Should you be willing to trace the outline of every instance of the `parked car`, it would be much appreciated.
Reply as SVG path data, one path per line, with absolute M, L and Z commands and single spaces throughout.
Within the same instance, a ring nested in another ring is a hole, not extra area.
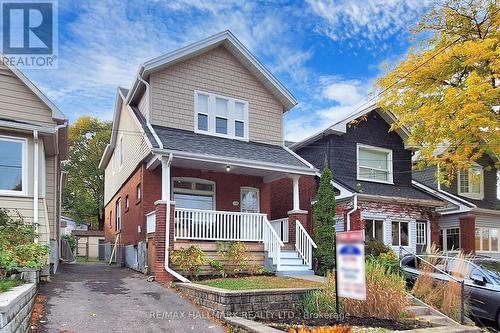
M 432 261 L 436 267 L 459 280 L 463 279 L 466 293 L 469 297 L 469 307 L 472 314 L 479 318 L 495 321 L 498 327 L 500 327 L 500 261 L 481 256 L 478 256 L 470 260 L 466 260 L 449 256 L 433 256 L 431 255 L 426 257 L 434 259 Z M 422 274 L 420 267 L 421 258 L 413 255 L 409 255 L 402 258 L 401 262 L 403 271 L 407 273 L 408 282 L 411 284 Z M 437 280 L 444 281 L 454 280 L 448 275 L 436 269 L 428 274 Z

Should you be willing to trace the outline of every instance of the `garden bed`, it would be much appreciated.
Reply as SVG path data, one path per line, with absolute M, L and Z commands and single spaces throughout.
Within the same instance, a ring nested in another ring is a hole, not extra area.
M 347 316 L 339 318 L 335 315 L 327 316 L 316 316 L 312 314 L 301 314 L 297 313 L 292 317 L 275 317 L 271 319 L 261 319 L 257 318 L 256 320 L 276 329 L 288 332 L 292 327 L 299 327 L 303 325 L 310 328 L 315 327 L 341 325 L 348 325 L 354 328 L 370 328 L 370 330 L 377 328 L 393 331 L 409 330 L 414 329 L 421 328 L 422 326 L 416 323 L 408 321 L 400 321 L 385 319 L 370 317 L 363 317 Z
M 5 279 L 0 279 L 0 293 L 6 292 L 7 291 L 11 289 L 24 283 L 22 280 L 18 279 L 12 279 L 9 278 Z
M 323 284 L 302 279 L 278 276 L 245 276 L 247 277 L 227 278 L 220 278 L 207 280 L 196 282 L 196 283 L 207 286 L 229 290 L 241 290 L 264 289 L 300 288 L 319 288 L 323 286 Z

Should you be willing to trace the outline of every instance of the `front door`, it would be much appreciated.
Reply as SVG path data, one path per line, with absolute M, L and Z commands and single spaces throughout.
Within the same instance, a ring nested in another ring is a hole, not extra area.
M 241 212 L 254 213 L 259 213 L 260 209 L 259 201 L 259 191 L 257 188 L 243 187 L 241 190 L 240 206 Z
M 416 224 L 416 253 L 419 254 L 426 252 L 427 248 L 428 241 L 427 232 L 427 222 L 423 221 L 417 221 Z

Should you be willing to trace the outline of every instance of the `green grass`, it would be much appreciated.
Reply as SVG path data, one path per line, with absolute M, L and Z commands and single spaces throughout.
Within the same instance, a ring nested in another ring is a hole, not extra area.
M 23 283 L 23 281 L 18 279 L 0 279 L 0 293 L 5 292 Z
M 250 277 L 228 278 L 221 278 L 197 282 L 198 284 L 230 290 L 240 290 L 263 289 L 288 288 L 317 287 L 322 287 L 321 283 L 300 279 L 287 277 L 273 276 L 248 276 Z

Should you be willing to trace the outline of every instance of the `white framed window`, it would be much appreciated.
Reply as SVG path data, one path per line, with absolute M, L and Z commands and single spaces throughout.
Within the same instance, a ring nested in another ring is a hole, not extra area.
M 147 214 L 146 215 L 147 226 L 146 233 L 151 233 L 155 232 L 156 228 L 156 213 L 157 212 L 153 211 Z
M 465 171 L 459 171 L 457 179 L 458 182 L 457 187 L 459 196 L 460 195 L 473 199 L 481 200 L 484 199 L 484 174 L 483 169 L 480 165 L 476 165 Z
M 172 181 L 173 197 L 177 207 L 190 209 L 211 210 L 215 210 L 216 205 L 215 198 L 215 182 L 207 180 L 195 178 L 181 178 L 175 177 Z
M 260 198 L 259 189 L 250 187 L 242 187 L 240 190 L 240 208 L 241 212 L 254 213 L 260 213 Z
M 417 222 L 416 225 L 416 244 L 421 245 L 426 245 L 427 243 L 427 223 L 425 222 Z
M 444 251 L 458 251 L 460 248 L 460 228 L 443 228 L 445 229 L 440 229 L 440 241 L 441 249 Z
M 138 184 L 136 187 L 136 203 L 139 203 L 141 200 L 141 184 Z
M 392 150 L 360 144 L 357 144 L 357 179 L 360 180 L 392 184 L 393 182 Z
M 122 216 L 121 203 L 121 199 L 119 199 L 116 201 L 115 210 L 115 229 L 116 231 L 120 231 L 122 227 Z
M 27 139 L 14 137 L 0 136 L 0 154 L 3 158 L 0 162 L 0 195 L 27 195 Z
M 392 226 L 392 245 L 395 246 L 409 246 L 409 222 L 407 221 L 392 221 L 391 228 Z
M 206 92 L 198 91 L 194 91 L 194 104 L 195 108 L 194 113 L 195 132 L 200 133 L 229 138 L 243 140 L 247 141 L 249 136 L 248 131 L 249 123 L 248 106 L 248 102 L 234 98 Z
M 365 223 L 365 239 L 370 240 L 376 240 L 382 242 L 384 242 L 384 220 L 378 219 L 364 219 Z
M 480 227 L 475 229 L 475 247 L 476 251 L 487 252 L 500 252 L 500 228 L 492 228 Z

